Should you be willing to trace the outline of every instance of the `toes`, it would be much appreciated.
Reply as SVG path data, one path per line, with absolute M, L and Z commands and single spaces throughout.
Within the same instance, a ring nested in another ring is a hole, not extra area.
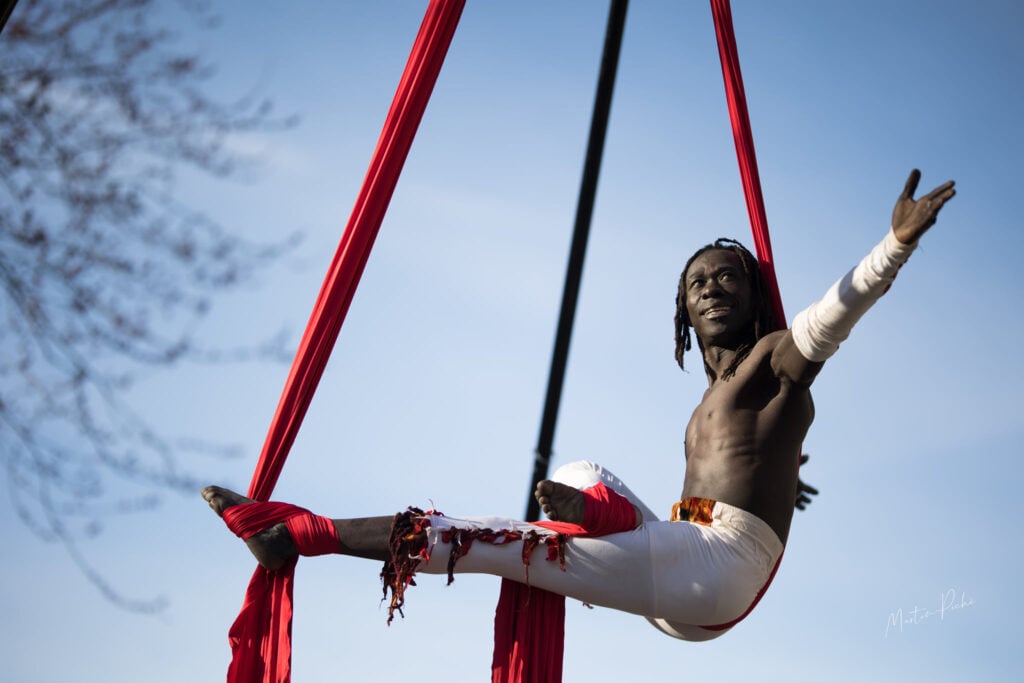
M 218 487 L 209 486 L 202 489 L 201 494 L 211 508 L 219 515 L 221 515 L 225 506 L 225 503 Z
M 234 492 L 224 488 L 216 486 L 207 486 L 201 490 L 202 497 L 207 501 L 209 505 L 218 515 L 222 515 L 223 511 L 229 507 L 244 503 L 252 502 L 251 500 Z

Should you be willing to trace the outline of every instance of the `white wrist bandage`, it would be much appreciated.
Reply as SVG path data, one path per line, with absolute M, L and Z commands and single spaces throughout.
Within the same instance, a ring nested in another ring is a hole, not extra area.
M 888 289 L 900 268 L 917 246 L 901 244 L 890 229 L 883 241 L 878 245 L 852 270 L 832 286 L 821 300 L 813 304 L 796 316 L 792 326 L 792 335 L 797 348 L 806 359 L 817 362 L 827 360 L 838 348 L 840 343 L 848 337 L 853 326 L 860 318 Z

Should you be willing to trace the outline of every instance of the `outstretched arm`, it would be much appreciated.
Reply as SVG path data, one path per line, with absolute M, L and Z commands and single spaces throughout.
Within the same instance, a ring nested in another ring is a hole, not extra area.
M 773 369 L 777 375 L 804 384 L 810 384 L 823 364 L 849 335 L 853 326 L 878 298 L 887 291 L 899 270 L 913 251 L 920 237 L 933 225 L 942 206 L 956 194 L 951 180 L 914 201 L 913 195 L 920 179 L 920 171 L 913 169 L 894 209 L 892 228 L 883 241 L 847 275 L 833 285 L 823 298 L 797 315 L 790 330 L 775 348 L 772 359 Z

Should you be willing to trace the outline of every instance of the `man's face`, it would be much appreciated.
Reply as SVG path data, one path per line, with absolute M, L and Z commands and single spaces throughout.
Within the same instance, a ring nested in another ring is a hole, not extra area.
M 686 306 L 691 325 L 705 347 L 712 346 L 734 347 L 747 340 L 750 333 L 752 320 L 751 297 L 751 285 L 745 273 L 739 257 L 731 251 L 719 249 L 711 249 L 698 256 L 691 264 L 684 278 Z

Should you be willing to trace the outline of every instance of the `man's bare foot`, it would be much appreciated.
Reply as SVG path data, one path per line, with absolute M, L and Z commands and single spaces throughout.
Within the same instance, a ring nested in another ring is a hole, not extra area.
M 253 500 L 227 489 L 217 486 L 208 486 L 202 489 L 201 494 L 218 516 L 223 516 L 224 510 L 235 505 L 253 503 Z
M 544 480 L 538 483 L 534 495 L 545 515 L 551 520 L 579 524 L 583 522 L 585 506 L 585 499 L 582 493 L 576 488 L 557 482 L 549 480 Z
M 283 522 L 270 527 L 246 540 L 246 544 L 261 566 L 269 570 L 279 569 L 291 558 L 299 554 L 294 543 Z M 201 494 L 218 516 L 222 516 L 225 510 L 236 505 L 254 503 L 251 499 L 224 488 L 215 486 L 209 486 L 202 489 Z

